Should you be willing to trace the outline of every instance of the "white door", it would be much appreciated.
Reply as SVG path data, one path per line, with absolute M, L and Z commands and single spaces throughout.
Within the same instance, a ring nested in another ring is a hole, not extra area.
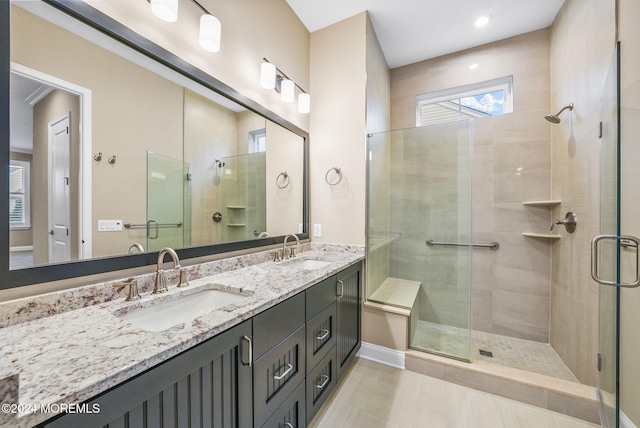
M 49 243 L 49 262 L 53 263 L 71 260 L 71 236 L 70 211 L 71 207 L 70 198 L 70 153 L 71 149 L 70 130 L 70 112 L 60 118 L 49 123 L 49 232 L 50 236 Z

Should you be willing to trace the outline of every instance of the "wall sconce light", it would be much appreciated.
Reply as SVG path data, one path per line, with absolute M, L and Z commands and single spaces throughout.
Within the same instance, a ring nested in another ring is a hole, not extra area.
M 263 57 L 263 63 L 261 64 L 260 81 L 261 86 L 266 89 L 275 89 L 276 92 L 280 93 L 282 102 L 289 103 L 293 102 L 295 98 L 295 88 L 297 87 L 300 91 L 298 98 L 298 113 L 307 114 L 310 112 L 310 95 L 306 92 L 296 83 L 288 77 L 272 63 Z
M 190 0 L 196 5 L 205 13 L 200 17 L 199 30 L 199 43 L 202 48 L 209 52 L 219 52 L 221 44 L 221 22 L 214 16 L 196 0 Z M 150 3 L 152 12 L 159 18 L 167 22 L 176 22 L 178 17 L 178 0 L 146 0 Z
M 151 9 L 154 14 L 160 19 L 167 22 L 176 22 L 178 17 L 178 0 L 150 0 Z

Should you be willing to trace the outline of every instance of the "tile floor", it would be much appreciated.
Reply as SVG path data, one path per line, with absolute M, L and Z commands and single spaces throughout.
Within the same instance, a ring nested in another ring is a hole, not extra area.
M 437 428 L 592 428 L 599 426 L 575 418 L 454 384 L 405 370 L 400 370 L 358 358 L 309 426 L 316 428 L 385 428 L 414 427 Z
M 578 381 L 549 344 L 476 331 L 473 331 L 470 352 L 470 359 L 490 362 L 571 381 Z M 436 324 L 424 321 L 419 321 L 411 345 L 416 348 L 434 351 L 445 354 L 451 354 L 459 357 L 466 358 L 469 332 L 464 329 Z M 491 351 L 493 357 L 480 355 L 480 350 Z

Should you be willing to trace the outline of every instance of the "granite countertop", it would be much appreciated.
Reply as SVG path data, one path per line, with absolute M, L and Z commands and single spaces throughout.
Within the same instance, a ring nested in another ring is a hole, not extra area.
M 78 404 L 216 335 L 353 264 L 364 258 L 364 248 L 358 246 L 306 245 L 312 249 L 300 253 L 297 259 L 321 259 L 332 263 L 315 269 L 303 269 L 291 266 L 288 260 L 283 262 L 269 261 L 269 253 L 265 252 L 189 267 L 189 287 L 177 288 L 175 275 L 169 278 L 169 292 L 151 296 L 153 274 L 137 278 L 143 299 L 131 302 L 124 301 L 125 287 L 115 288 L 118 293 L 115 299 L 78 308 L 66 307 L 64 311 L 56 310 L 56 302 L 64 306 L 67 299 L 62 296 L 43 298 L 21 299 L 25 302 L 0 304 L 0 316 L 12 320 L 0 332 L 0 403 L 9 403 L 17 397 L 21 412 L 17 414 L 0 413 L 0 425 L 27 427 L 44 421 L 55 415 L 55 412 L 32 411 L 31 407 L 55 404 Z M 241 302 L 228 305 L 185 323 L 160 331 L 144 331 L 115 316 L 139 307 L 150 306 L 185 295 L 211 288 L 211 284 L 247 294 Z M 74 290 L 72 300 L 85 302 L 90 299 L 80 290 Z M 113 283 L 87 286 L 86 293 L 103 288 L 114 289 Z M 39 305 L 45 307 L 44 314 L 55 313 L 49 316 L 37 317 Z M 17 313 L 26 318 L 22 322 Z

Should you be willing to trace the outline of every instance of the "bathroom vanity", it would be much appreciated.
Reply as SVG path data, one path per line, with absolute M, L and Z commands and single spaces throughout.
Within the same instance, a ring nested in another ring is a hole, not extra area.
M 151 296 L 148 285 L 142 285 L 142 301 L 126 302 L 124 298 L 14 325 L 0 330 L 9 345 L 4 348 L 20 373 L 20 404 L 35 403 L 73 404 L 81 412 L 58 415 L 36 413 L 19 415 L 14 426 L 70 427 L 75 426 L 157 426 L 174 423 L 179 426 L 306 426 L 322 405 L 360 346 L 362 251 L 323 251 L 314 249 L 282 262 L 266 261 L 189 280 L 191 284 L 182 290 L 170 285 L 169 293 Z M 124 315 L 135 310 L 153 310 L 182 296 L 197 295 L 212 288 L 212 282 L 233 292 L 241 284 L 245 299 L 160 331 L 145 331 L 138 325 L 125 320 Z M 31 339 L 35 333 L 42 341 L 51 336 L 51 353 L 42 352 L 32 355 L 29 350 L 47 348 L 46 344 L 19 349 L 19 335 Z M 55 332 L 66 328 L 75 336 L 64 339 L 66 345 L 60 344 Z M 197 272 L 208 272 L 203 266 L 191 267 L 190 278 Z M 233 266 L 233 258 L 223 262 Z M 147 284 L 146 278 L 140 278 L 141 284 Z

